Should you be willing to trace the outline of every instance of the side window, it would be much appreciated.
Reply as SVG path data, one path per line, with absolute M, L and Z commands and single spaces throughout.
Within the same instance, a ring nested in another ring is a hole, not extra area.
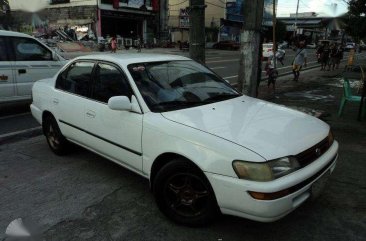
M 52 60 L 52 54 L 50 50 L 49 50 L 45 47 L 35 40 L 30 38 L 11 38 L 11 42 L 12 42 L 16 60 L 19 61 L 47 61 Z
M 114 96 L 126 96 L 131 97 L 131 89 L 129 83 L 117 68 L 111 65 L 107 64 L 97 64 L 96 71 L 93 91 L 92 98 L 98 101 L 102 102 L 107 103 L 110 98 Z
M 4 37 L 0 37 L 0 61 L 6 61 L 10 60 L 8 59 L 8 55 L 6 45 L 6 39 Z
M 66 70 L 59 75 L 56 84 L 56 88 L 75 94 L 83 96 L 89 96 L 89 92 L 91 88 L 91 77 L 94 65 L 94 63 L 90 62 L 75 62 Z

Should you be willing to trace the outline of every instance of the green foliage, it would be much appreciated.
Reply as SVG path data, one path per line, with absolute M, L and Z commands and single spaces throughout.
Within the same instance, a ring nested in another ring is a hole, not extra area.
M 354 16 L 359 17 L 361 15 L 365 15 L 366 13 L 366 0 L 350 0 L 349 2 L 348 0 L 349 8 L 349 13 Z
M 357 40 L 366 36 L 366 16 L 365 18 L 366 10 L 366 0 L 352 0 L 348 1 L 349 6 L 348 8 L 349 12 L 341 18 L 346 25 L 345 29 L 346 33 L 353 37 Z

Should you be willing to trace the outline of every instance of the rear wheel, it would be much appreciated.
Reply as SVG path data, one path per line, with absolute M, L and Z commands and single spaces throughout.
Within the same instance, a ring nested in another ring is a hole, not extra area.
M 191 226 L 198 226 L 206 224 L 213 221 L 215 216 L 219 213 L 215 196 L 210 184 L 204 174 L 197 168 L 184 159 L 177 159 L 170 162 L 166 165 L 158 172 L 153 184 L 154 195 L 159 209 L 169 218 L 178 223 Z
M 46 117 L 43 124 L 43 128 L 45 136 L 46 136 L 47 142 L 51 150 L 57 155 L 66 155 L 69 148 L 69 143 L 66 139 L 62 134 L 58 126 L 57 122 L 53 116 L 50 115 Z

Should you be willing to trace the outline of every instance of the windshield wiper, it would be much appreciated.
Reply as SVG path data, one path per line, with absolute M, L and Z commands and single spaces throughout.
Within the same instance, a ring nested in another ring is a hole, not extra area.
M 206 102 L 210 102 L 221 101 L 234 98 L 241 96 L 240 94 L 224 93 L 220 94 L 219 94 L 208 98 L 203 101 Z
M 178 109 L 188 107 L 192 107 L 200 105 L 205 104 L 205 103 L 201 101 L 197 102 L 187 101 L 180 101 L 176 100 L 174 101 L 170 101 L 157 103 L 152 105 L 151 107 L 154 109 L 161 109 L 165 110 Z

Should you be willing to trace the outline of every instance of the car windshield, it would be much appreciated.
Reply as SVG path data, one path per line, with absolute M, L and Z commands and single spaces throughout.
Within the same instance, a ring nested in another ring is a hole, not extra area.
M 156 62 L 131 64 L 127 67 L 146 103 L 152 112 L 162 112 L 169 111 L 197 106 L 225 100 L 241 96 L 231 85 L 221 78 L 205 67 L 193 61 L 168 61 L 164 62 Z

